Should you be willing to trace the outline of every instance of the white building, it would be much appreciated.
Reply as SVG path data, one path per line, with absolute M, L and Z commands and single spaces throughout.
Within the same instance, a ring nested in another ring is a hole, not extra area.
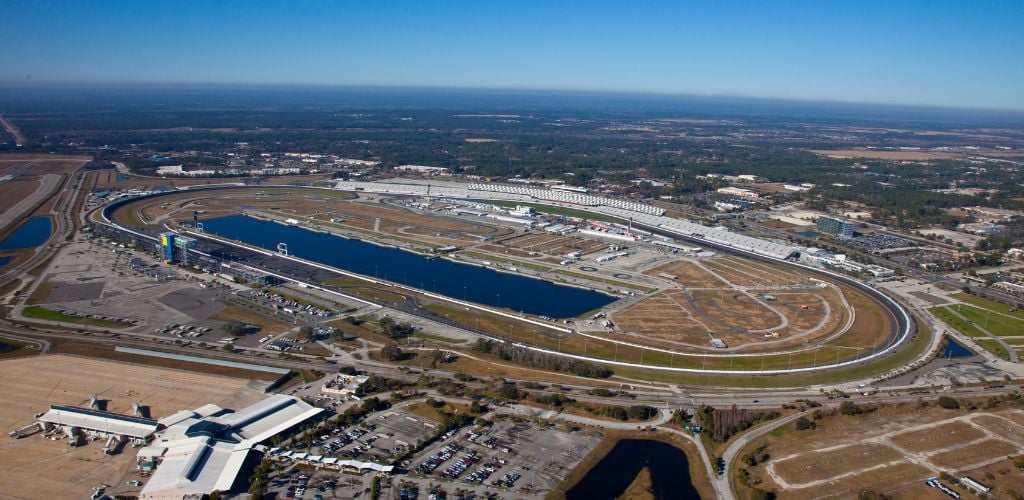
M 417 165 L 403 165 L 395 167 L 396 171 L 416 173 L 428 175 L 444 175 L 448 173 L 448 169 L 449 168 Z
M 138 450 L 137 465 L 140 470 L 153 470 L 152 474 L 140 494 L 140 499 L 185 500 L 199 499 L 215 491 L 230 491 L 238 480 L 250 454 L 261 443 L 277 435 L 284 433 L 317 416 L 324 411 L 292 396 L 277 394 L 236 412 L 225 410 L 215 405 L 206 405 L 191 411 L 184 410 L 159 420 L 159 424 L 165 427 L 150 445 Z
M 367 381 L 369 377 L 364 375 L 355 375 L 337 374 L 334 378 L 325 382 L 321 388 L 321 393 L 345 396 L 353 395 L 360 386 Z
M 752 200 L 756 200 L 760 198 L 759 194 L 747 189 L 734 187 L 729 186 L 717 189 L 717 193 L 722 194 L 729 195 Z

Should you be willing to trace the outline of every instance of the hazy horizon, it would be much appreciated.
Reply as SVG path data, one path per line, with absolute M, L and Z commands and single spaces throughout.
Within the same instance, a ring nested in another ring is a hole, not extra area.
M 976 3 L 920 0 L 895 3 L 866 1 L 848 4 L 799 1 L 776 4 L 734 1 L 681 3 L 654 1 L 623 6 L 612 3 L 424 3 L 396 1 L 360 3 L 182 2 L 176 4 L 28 2 L 7 2 L 0 38 L 10 50 L 0 53 L 0 82 L 33 84 L 150 85 L 154 84 L 332 86 L 561 91 L 746 98 L 1015 111 L 1024 111 L 1024 95 L 1018 82 L 1024 81 L 1024 33 L 1017 27 L 1024 18 L 1024 3 L 999 1 Z

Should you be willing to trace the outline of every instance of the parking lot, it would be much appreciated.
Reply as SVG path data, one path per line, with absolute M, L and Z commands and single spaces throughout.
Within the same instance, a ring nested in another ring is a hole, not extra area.
M 450 493 L 458 489 L 482 495 L 496 492 L 507 498 L 540 497 L 562 481 L 575 464 L 601 440 L 597 433 L 566 432 L 554 426 L 514 422 L 510 420 L 497 420 L 494 424 L 477 431 L 472 428 L 463 429 L 416 455 L 409 467 L 410 474 L 405 480 L 418 483 L 422 491 L 427 491 L 431 483 L 439 483 Z

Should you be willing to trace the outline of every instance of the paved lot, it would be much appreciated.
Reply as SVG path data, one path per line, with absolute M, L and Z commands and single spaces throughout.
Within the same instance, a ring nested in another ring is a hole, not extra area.
M 47 409 L 50 404 L 87 405 L 91 395 L 96 394 L 109 411 L 131 414 L 131 403 L 138 402 L 147 408 L 150 416 L 160 418 L 182 409 L 190 409 L 210 403 L 233 409 L 252 403 L 264 397 L 262 391 L 247 380 L 202 374 L 193 372 L 58 355 L 3 361 L 0 365 L 0 381 L 3 385 L 4 404 L 0 411 L 0 428 L 6 433 L 32 422 L 34 415 Z M 112 493 L 131 492 L 124 489 L 125 481 L 136 476 L 131 474 L 136 450 L 130 447 L 112 456 L 103 455 L 101 441 L 90 442 L 72 449 L 62 440 L 52 441 L 37 434 L 17 440 L 4 437 L 4 445 L 0 447 L 0 496 L 7 498 L 87 498 L 95 485 L 108 484 L 117 487 Z

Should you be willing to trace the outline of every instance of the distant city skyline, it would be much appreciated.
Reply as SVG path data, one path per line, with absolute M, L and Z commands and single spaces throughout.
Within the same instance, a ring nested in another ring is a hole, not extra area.
M 222 84 L 361 86 L 526 89 L 725 96 L 923 106 L 1024 110 L 1024 2 L 983 1 L 825 2 L 564 2 L 311 2 L 57 2 L 8 0 L 0 24 L 0 82 L 30 85 L 47 83 Z

